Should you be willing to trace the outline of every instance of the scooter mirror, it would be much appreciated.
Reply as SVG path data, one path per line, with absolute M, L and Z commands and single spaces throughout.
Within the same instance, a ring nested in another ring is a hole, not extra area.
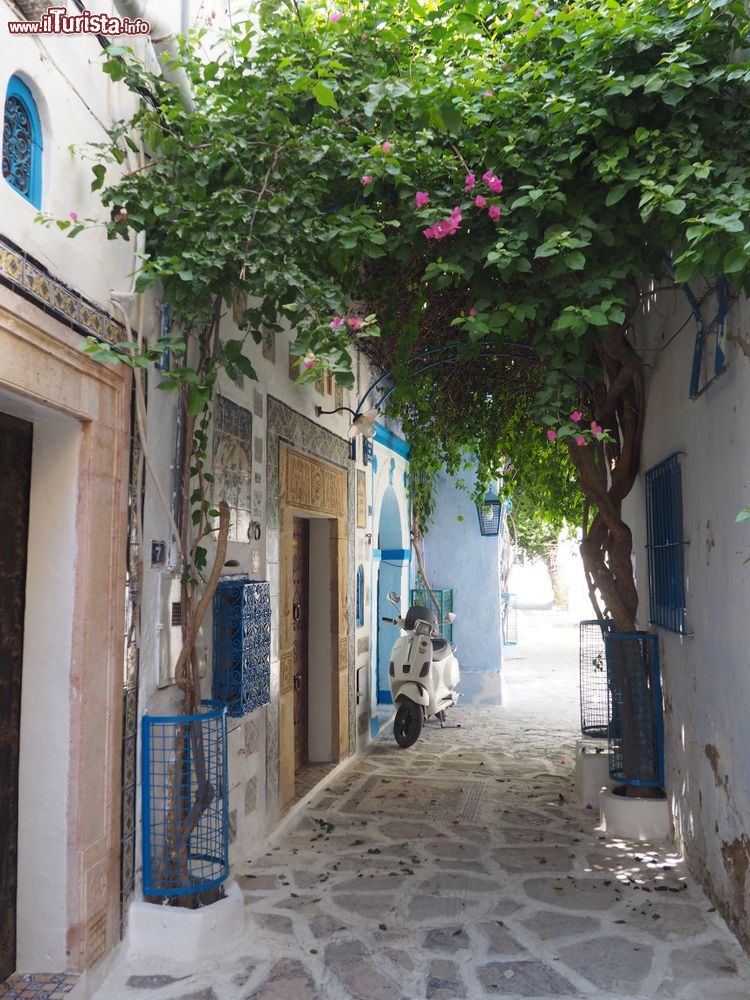
M 388 593 L 388 598 L 391 603 L 397 606 L 401 605 L 400 604 L 400 595 L 393 591 Z
M 451 624 L 455 621 L 456 617 L 455 613 L 450 612 L 445 615 L 444 620 L 447 623 Z

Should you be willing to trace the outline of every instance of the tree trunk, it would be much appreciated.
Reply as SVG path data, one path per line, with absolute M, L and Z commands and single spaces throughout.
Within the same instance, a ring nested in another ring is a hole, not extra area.
M 544 546 L 543 558 L 549 574 L 553 591 L 555 605 L 566 611 L 568 605 L 567 592 L 562 583 L 560 568 L 558 558 L 558 547 L 557 542 L 553 542 Z

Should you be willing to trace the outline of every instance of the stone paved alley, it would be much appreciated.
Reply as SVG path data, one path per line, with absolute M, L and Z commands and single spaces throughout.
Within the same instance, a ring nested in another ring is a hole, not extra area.
M 130 958 L 96 995 L 98 1000 L 449 1000 L 460 998 L 676 998 L 683 1000 L 749 1000 L 750 963 L 712 906 L 668 848 L 610 840 L 597 831 L 593 815 L 577 806 L 572 781 L 577 715 L 577 628 L 554 612 L 526 612 L 520 619 L 521 641 L 506 663 L 505 708 L 470 705 L 452 712 L 450 729 L 431 721 L 415 748 L 399 751 L 389 732 L 312 799 L 288 830 L 236 873 L 246 899 L 246 944 L 239 953 L 198 970 L 155 959 Z

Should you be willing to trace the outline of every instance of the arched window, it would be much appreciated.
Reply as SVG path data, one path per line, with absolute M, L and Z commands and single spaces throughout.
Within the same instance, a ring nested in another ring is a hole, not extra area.
M 356 583 L 356 624 L 359 628 L 364 625 L 364 569 L 360 563 L 357 570 Z
M 41 208 L 42 170 L 42 133 L 36 104 L 28 87 L 16 76 L 12 76 L 9 81 L 4 105 L 2 156 L 2 175 L 12 187 L 37 208 Z

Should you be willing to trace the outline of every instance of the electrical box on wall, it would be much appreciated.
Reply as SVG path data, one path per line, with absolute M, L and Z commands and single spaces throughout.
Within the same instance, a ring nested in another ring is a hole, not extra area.
M 175 668 L 183 644 L 182 621 L 181 586 L 180 577 L 164 574 L 161 580 L 160 605 L 160 616 L 156 626 L 159 638 L 159 672 L 158 687 L 165 687 L 175 683 Z M 196 644 L 199 661 L 201 678 L 205 675 L 207 656 L 207 651 Z

